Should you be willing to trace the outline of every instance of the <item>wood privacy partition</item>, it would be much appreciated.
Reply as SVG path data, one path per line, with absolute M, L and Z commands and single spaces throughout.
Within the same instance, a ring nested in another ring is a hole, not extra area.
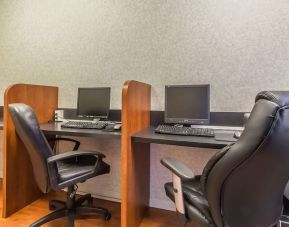
M 142 129 L 150 126 L 151 91 L 151 86 L 147 84 L 131 80 L 133 81 L 126 81 L 122 91 L 122 130 L 121 151 L 122 173 L 121 179 L 122 183 L 122 190 L 121 197 L 122 195 L 121 212 L 121 227 L 135 227 L 139 226 L 149 204 L 150 176 L 150 145 L 139 143 L 132 144 L 130 136 Z
M 7 217 L 30 203 L 39 197 L 41 193 L 37 186 L 33 176 L 32 168 L 28 154 L 23 144 L 16 134 L 15 129 L 10 117 L 8 110 L 8 105 L 11 103 L 24 103 L 30 105 L 34 110 L 40 123 L 48 122 L 54 116 L 54 111 L 58 105 L 58 87 L 53 87 L 36 85 L 20 84 L 15 84 L 6 89 L 4 97 L 4 103 L 3 154 L 3 211 L 2 216 Z

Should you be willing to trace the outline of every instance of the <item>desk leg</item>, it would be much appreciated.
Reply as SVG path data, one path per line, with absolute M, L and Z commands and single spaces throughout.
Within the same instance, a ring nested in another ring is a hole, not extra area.
M 130 152 L 127 155 L 127 162 L 126 166 L 123 166 L 123 171 L 126 167 L 126 175 L 124 180 L 123 191 L 122 206 L 121 210 L 122 214 L 122 220 L 121 227 L 136 227 L 140 225 L 149 205 L 150 189 L 150 144 L 138 143 L 132 143 Z

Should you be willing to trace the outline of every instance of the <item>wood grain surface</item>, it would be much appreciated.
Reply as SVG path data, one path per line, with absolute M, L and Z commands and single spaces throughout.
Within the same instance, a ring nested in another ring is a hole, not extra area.
M 2 216 L 6 217 L 17 211 L 30 203 L 39 197 L 41 193 L 38 188 L 34 179 L 31 163 L 26 149 L 24 145 L 17 135 L 8 111 L 8 105 L 12 103 L 24 103 L 30 105 L 34 110 L 40 123 L 48 122 L 54 116 L 54 111 L 58 105 L 58 88 L 46 86 L 25 84 L 15 84 L 6 89 L 4 97 L 3 145 L 3 209 Z
M 150 174 L 150 145 L 148 144 L 135 143 L 133 144 L 131 140 L 131 136 L 142 129 L 149 127 L 150 123 L 151 95 L 151 86 L 147 84 L 132 80 L 125 82 L 122 92 L 122 142 L 121 147 L 122 175 L 121 182 L 122 180 L 122 191 L 121 196 L 122 201 L 121 208 L 121 227 L 136 227 L 140 225 L 149 204 Z

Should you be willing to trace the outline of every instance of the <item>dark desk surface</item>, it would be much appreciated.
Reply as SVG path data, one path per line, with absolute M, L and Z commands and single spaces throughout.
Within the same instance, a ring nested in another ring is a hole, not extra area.
M 69 136 L 88 137 L 93 137 L 104 136 L 115 137 L 117 138 L 121 136 L 121 132 L 120 131 L 112 132 L 107 132 L 102 130 L 88 129 L 67 128 L 63 128 L 61 127 L 61 123 L 56 123 L 52 122 L 52 123 L 43 124 L 42 123 L 40 127 L 43 132 L 48 135 L 58 135 Z
M 132 136 L 132 141 L 135 142 L 147 143 L 166 144 L 171 145 L 186 146 L 193 147 L 208 148 L 212 148 L 217 149 L 225 147 L 227 145 L 232 143 L 233 142 L 221 141 L 217 141 L 212 137 L 187 136 L 172 135 L 164 134 L 159 134 L 154 132 L 155 127 L 151 127 L 142 130 Z

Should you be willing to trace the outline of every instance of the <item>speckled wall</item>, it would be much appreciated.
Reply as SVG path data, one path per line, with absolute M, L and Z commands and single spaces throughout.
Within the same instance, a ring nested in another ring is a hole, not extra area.
M 55 85 L 60 87 L 60 107 L 76 107 L 76 93 L 78 87 L 93 86 L 112 86 L 112 108 L 121 108 L 121 88 L 124 81 L 128 79 L 140 80 L 152 84 L 152 109 L 162 111 L 164 104 L 164 84 L 188 84 L 211 83 L 211 107 L 213 111 L 249 111 L 252 107 L 255 94 L 263 89 L 289 89 L 289 2 L 284 0 L 246 0 L 242 1 L 232 0 L 149 0 L 145 1 L 137 0 L 60 0 L 41 1 L 37 0 L 0 0 L 0 94 L 9 84 L 22 82 Z M 151 204 L 161 204 L 164 198 L 160 183 L 169 178 L 168 172 L 158 164 L 161 156 L 168 154 L 179 157 L 181 152 L 182 158 L 198 173 L 213 151 L 200 151 L 193 149 L 152 145 Z M 119 155 L 111 160 L 119 165 Z M 4 105 L 1 99 L 0 105 Z
M 112 108 L 120 108 L 120 95 L 122 83 L 128 79 L 137 79 L 153 85 L 152 109 L 163 109 L 165 84 L 181 84 L 210 83 L 212 88 L 211 106 L 214 111 L 246 111 L 251 108 L 255 94 L 261 89 L 289 89 L 289 66 L 288 62 L 289 44 L 289 2 L 282 0 L 253 0 L 247 1 L 225 0 L 149 0 L 145 1 L 135 0 L 60 0 L 41 1 L 35 0 L 1 0 L 0 5 L 0 67 L 1 83 L 0 90 L 1 94 L 9 83 L 22 82 L 56 85 L 60 87 L 60 107 L 75 107 L 77 86 L 112 86 Z

